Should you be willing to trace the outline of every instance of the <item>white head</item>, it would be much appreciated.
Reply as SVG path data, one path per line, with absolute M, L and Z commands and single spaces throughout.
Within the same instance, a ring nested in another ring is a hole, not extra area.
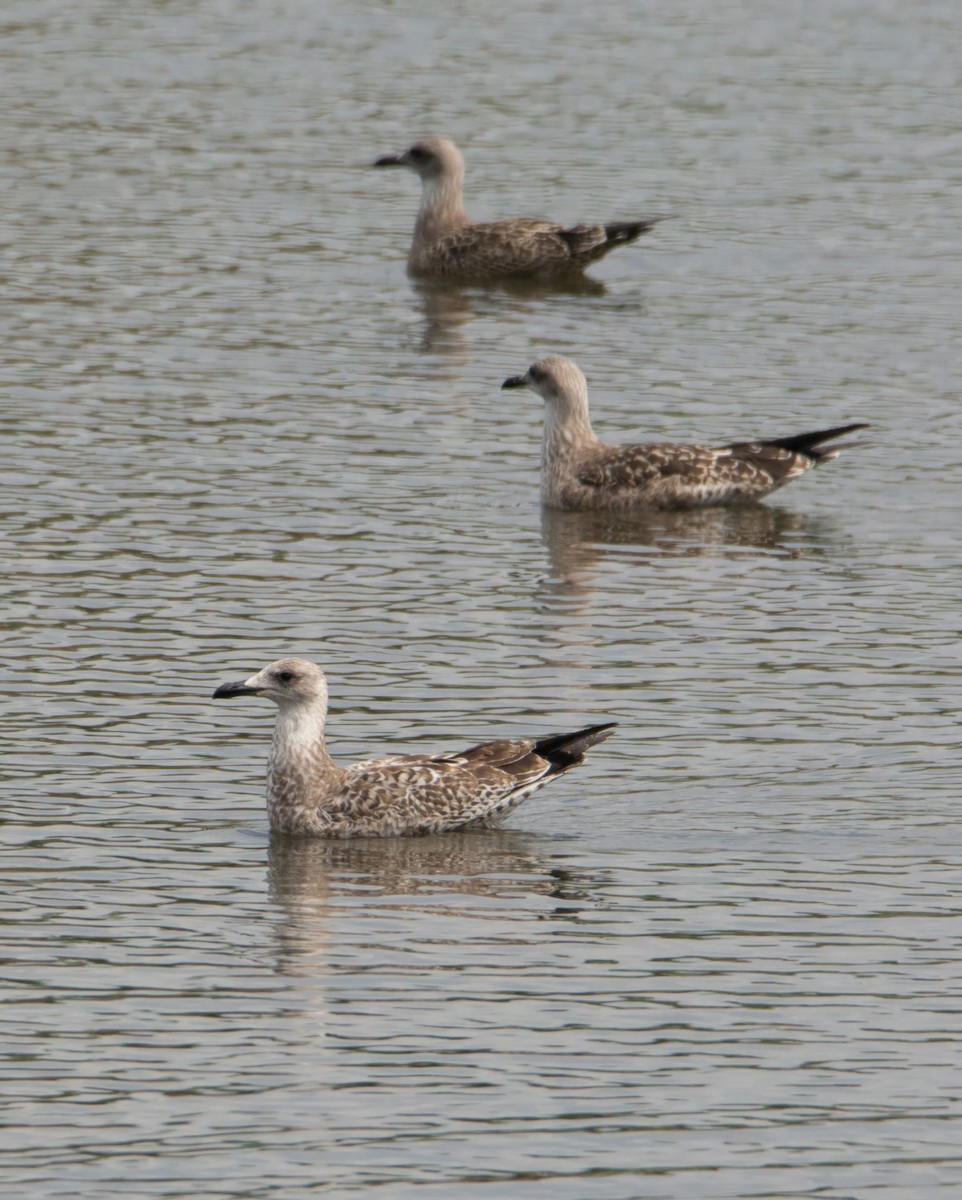
M 230 698 L 238 696 L 263 696 L 274 701 L 282 711 L 303 708 L 314 708 L 326 712 L 328 696 L 325 676 L 319 667 L 308 661 L 297 658 L 284 658 L 273 662 L 254 675 L 243 681 L 224 684 L 218 687 L 213 694 L 213 698 Z
M 574 362 L 561 356 L 552 356 L 537 361 L 531 365 L 525 374 L 509 378 L 504 381 L 502 388 L 529 388 L 541 396 L 548 406 L 548 414 L 563 423 L 566 419 L 580 417 L 587 419 L 587 386 L 585 376 Z
M 444 137 L 428 137 L 418 141 L 402 153 L 385 155 L 377 159 L 373 165 L 380 167 L 399 166 L 409 168 L 417 173 L 425 185 L 442 183 L 449 184 L 453 182 L 460 186 L 464 176 L 464 163 L 461 153 L 453 142 Z

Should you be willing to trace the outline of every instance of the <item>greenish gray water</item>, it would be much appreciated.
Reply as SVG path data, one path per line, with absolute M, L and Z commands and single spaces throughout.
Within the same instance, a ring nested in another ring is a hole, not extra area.
M 960 10 L 955 3 L 570 4 L 416 5 L 105 3 L 11 7 L 0 21 L 4 223 L 0 233 L 4 595 L 0 725 L 3 732 L 5 1193 L 19 1197 L 476 1197 L 488 1200 L 932 1199 L 959 1195 L 962 873 L 958 796 L 962 464 L 958 447 Z M 209 702 L 213 686 L 293 651 L 330 671 L 335 755 L 462 745 L 498 733 L 546 732 L 609 717 L 622 725 L 584 769 L 527 802 L 501 832 L 388 844 L 271 843 L 261 800 L 271 711 Z M 872 441 L 757 509 L 623 523 L 538 510 L 539 401 L 497 385 L 546 352 L 569 353 L 587 372 L 597 431 L 611 440 L 776 435 L 858 418 L 873 422 Z M 465 149 L 472 215 L 548 215 L 573 220 L 671 211 L 675 219 L 594 269 L 598 294 L 421 293 L 402 270 L 418 195 L 414 179 L 365 165 L 423 132 L 447 132 Z

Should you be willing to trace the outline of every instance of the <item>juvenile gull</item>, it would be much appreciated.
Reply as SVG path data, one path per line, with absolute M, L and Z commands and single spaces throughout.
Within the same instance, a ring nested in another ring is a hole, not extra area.
M 473 222 L 462 208 L 464 161 L 457 147 L 448 138 L 434 137 L 421 140 L 402 153 L 381 156 L 374 165 L 379 167 L 400 166 L 414 170 L 422 181 L 422 196 L 408 260 L 408 270 L 411 275 L 479 281 L 513 278 L 549 279 L 577 275 L 616 246 L 633 241 L 662 218 L 654 217 L 632 221 L 566 226 L 548 221 L 520 218 L 484 223 Z
M 557 356 L 534 362 L 525 374 L 504 380 L 503 388 L 529 387 L 546 401 L 541 480 L 542 504 L 568 510 L 600 509 L 625 510 L 642 507 L 687 508 L 759 499 L 823 462 L 829 461 L 853 443 L 822 448 L 822 444 L 868 425 L 860 422 L 793 436 L 733 443 L 719 447 L 668 443 L 611 446 L 596 439 L 589 422 L 586 378 L 573 361 Z
M 596 725 L 573 733 L 537 738 L 492 741 L 451 754 L 401 755 L 359 762 L 344 768 L 333 763 L 324 738 L 328 701 L 327 680 L 319 667 L 303 659 L 287 658 L 275 661 L 247 680 L 218 686 L 212 697 L 265 696 L 279 705 L 268 768 L 267 803 L 271 827 L 278 832 L 335 838 L 415 835 L 497 824 L 531 792 L 583 762 L 586 750 L 609 736 L 615 724 Z

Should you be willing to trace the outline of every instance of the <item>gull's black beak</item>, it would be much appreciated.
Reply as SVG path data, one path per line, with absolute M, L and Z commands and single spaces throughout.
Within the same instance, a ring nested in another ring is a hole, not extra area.
M 502 389 L 519 388 L 527 386 L 529 381 L 527 374 L 506 378 L 501 386 Z
M 372 165 L 376 167 L 402 166 L 406 165 L 405 154 L 390 154 L 379 157 Z
M 260 694 L 261 689 L 249 686 L 243 681 L 222 684 L 212 693 L 212 698 L 230 698 L 245 695 L 251 695 L 255 696 Z

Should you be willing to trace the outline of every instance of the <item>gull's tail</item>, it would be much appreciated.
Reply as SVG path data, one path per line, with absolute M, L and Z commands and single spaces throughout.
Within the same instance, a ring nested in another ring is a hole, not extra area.
M 561 773 L 581 763 L 588 749 L 609 737 L 617 723 L 610 723 L 586 728 L 577 732 L 550 736 L 537 741 L 531 751 L 549 762 L 552 768 L 551 774 Z
M 635 221 L 607 223 L 604 226 L 608 248 L 613 248 L 618 245 L 630 243 L 649 231 L 665 217 L 659 216 Z
M 850 442 L 823 448 L 818 448 L 821 444 L 836 439 L 848 433 L 870 427 L 868 422 L 858 422 L 812 432 L 790 436 L 785 438 L 765 439 L 761 444 L 776 447 L 806 456 L 816 464 L 833 459 L 842 451 L 863 444 L 859 442 Z

